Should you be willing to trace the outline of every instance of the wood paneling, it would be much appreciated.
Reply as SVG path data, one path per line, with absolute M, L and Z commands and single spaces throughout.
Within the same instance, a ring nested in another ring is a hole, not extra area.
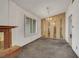
M 64 39 L 65 37 L 65 13 L 61 13 L 61 14 L 49 17 L 53 19 L 49 21 L 50 23 L 50 36 L 48 36 L 48 28 L 49 24 L 48 26 L 48 21 L 45 20 L 45 18 L 41 20 L 42 24 L 41 23 L 42 29 L 42 35 L 45 37 L 53 38 L 60 39 Z M 52 24 L 55 22 L 55 25 Z
M 45 19 L 43 20 L 42 21 L 41 25 L 42 31 L 43 32 L 41 32 L 43 36 L 44 37 L 48 38 L 48 23 Z

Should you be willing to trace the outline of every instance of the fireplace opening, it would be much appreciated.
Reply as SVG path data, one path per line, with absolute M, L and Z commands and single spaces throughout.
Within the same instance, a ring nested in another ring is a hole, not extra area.
M 4 49 L 4 32 L 0 32 L 0 49 Z

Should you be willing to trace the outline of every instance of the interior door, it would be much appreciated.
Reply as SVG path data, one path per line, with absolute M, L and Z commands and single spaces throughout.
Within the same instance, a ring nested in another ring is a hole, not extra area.
M 69 18 L 68 23 L 68 27 L 69 39 L 69 44 L 72 45 L 72 15 L 70 15 Z

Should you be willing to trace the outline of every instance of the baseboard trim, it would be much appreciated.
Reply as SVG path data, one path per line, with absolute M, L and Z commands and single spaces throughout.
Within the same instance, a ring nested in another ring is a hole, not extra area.
M 28 43 L 28 44 L 23 45 L 22 48 L 25 47 L 25 46 L 30 44 L 36 41 L 41 38 L 43 37 L 39 37 L 39 38 L 33 41 Z

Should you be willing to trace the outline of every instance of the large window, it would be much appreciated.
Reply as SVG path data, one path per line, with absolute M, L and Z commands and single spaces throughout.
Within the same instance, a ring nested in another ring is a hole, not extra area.
M 36 20 L 28 17 L 24 16 L 24 32 L 25 34 L 23 35 L 28 36 L 32 35 L 36 33 Z

